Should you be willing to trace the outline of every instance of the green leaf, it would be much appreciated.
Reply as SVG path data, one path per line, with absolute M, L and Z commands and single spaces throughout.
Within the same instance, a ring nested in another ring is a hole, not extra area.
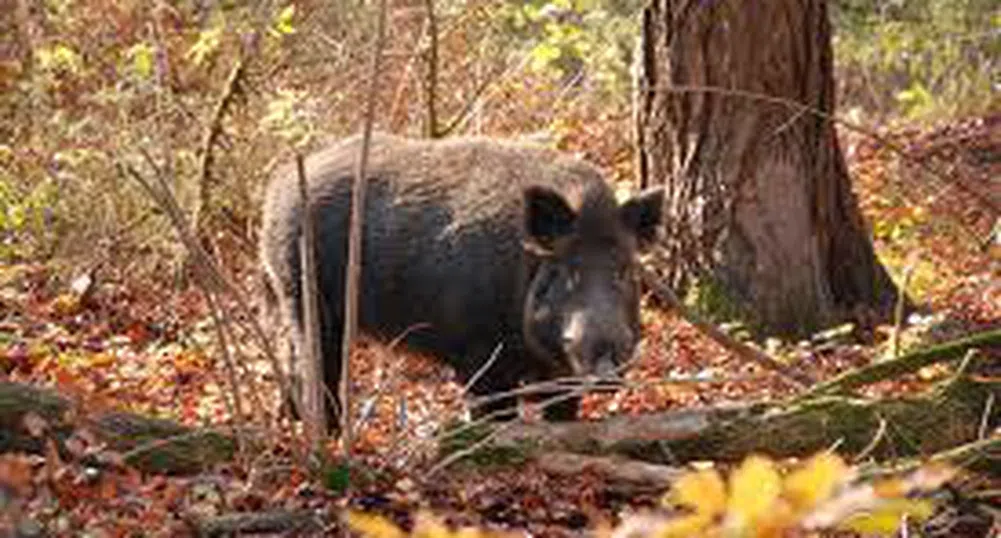
M 350 484 L 350 467 L 345 462 L 339 465 L 328 467 L 324 470 L 324 485 L 329 489 L 339 494 L 347 490 Z

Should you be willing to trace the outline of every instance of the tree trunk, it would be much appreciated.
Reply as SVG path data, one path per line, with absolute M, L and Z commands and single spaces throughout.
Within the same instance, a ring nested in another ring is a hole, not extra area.
M 821 0 L 776 0 L 772 2 L 655 0 L 644 12 L 637 95 L 638 166 L 642 185 L 665 184 L 668 231 L 663 245 L 670 261 L 666 269 L 670 284 L 686 295 L 696 283 L 701 304 L 712 312 L 753 320 L 752 327 L 769 333 L 800 335 L 871 309 L 884 320 L 892 311 L 898 292 L 876 258 L 851 188 L 847 171 L 830 117 L 834 107 L 831 40 L 826 4 Z

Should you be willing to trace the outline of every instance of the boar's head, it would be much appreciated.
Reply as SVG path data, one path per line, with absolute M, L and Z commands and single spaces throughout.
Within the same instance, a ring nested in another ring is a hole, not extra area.
M 614 377 L 621 365 L 633 356 L 640 336 L 640 292 L 637 255 L 655 241 L 661 219 L 664 194 L 661 188 L 649 189 L 620 204 L 605 191 L 598 193 L 583 193 L 575 205 L 555 189 L 532 185 L 524 190 L 524 233 L 526 250 L 533 261 L 523 309 L 523 334 L 529 349 L 537 360 L 545 362 L 550 375 Z

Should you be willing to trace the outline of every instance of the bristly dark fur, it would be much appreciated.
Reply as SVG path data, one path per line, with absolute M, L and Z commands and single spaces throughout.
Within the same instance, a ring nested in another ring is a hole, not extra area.
M 637 285 L 633 271 L 636 251 L 651 239 L 652 228 L 660 223 L 661 192 L 647 192 L 620 206 L 597 168 L 555 151 L 483 138 L 459 138 L 428 142 L 375 133 L 370 152 L 363 235 L 359 329 L 377 338 L 391 339 L 421 324 L 403 340 L 407 346 L 430 353 L 451 365 L 462 379 L 469 379 L 502 343 L 501 356 L 472 388 L 474 395 L 510 389 L 520 381 L 594 372 L 599 359 L 619 363 L 631 354 L 639 337 Z M 354 137 L 309 156 L 305 161 L 311 199 L 317 202 L 317 256 L 322 348 L 328 388 L 337 394 L 351 180 L 361 139 Z M 266 191 L 261 239 L 261 260 L 296 349 L 302 336 L 299 249 L 301 206 L 293 164 L 278 170 Z M 572 418 L 577 405 L 573 401 L 549 413 L 550 418 Z M 494 408 L 512 404 L 500 401 Z

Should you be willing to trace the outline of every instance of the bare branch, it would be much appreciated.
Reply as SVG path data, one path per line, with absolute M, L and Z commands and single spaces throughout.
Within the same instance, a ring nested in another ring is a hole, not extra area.
M 214 158 L 213 149 L 219 137 L 222 133 L 222 121 L 229 107 L 234 100 L 244 69 L 244 61 L 241 54 L 236 60 L 226 80 L 223 90 L 215 104 L 212 115 L 204 133 L 199 161 L 199 168 L 197 204 L 193 217 L 193 226 L 196 236 L 200 240 L 204 240 L 205 236 L 206 216 L 209 210 L 211 193 L 210 185 L 211 179 L 211 169 Z
M 341 371 L 339 393 L 339 399 L 342 407 L 340 420 L 341 424 L 342 447 L 345 455 L 350 456 L 352 435 L 350 430 L 352 411 L 349 390 L 351 375 L 350 361 L 351 349 L 357 333 L 358 289 L 361 260 L 361 235 L 366 183 L 366 170 L 375 112 L 378 83 L 384 45 L 387 13 L 387 0 L 380 0 L 377 28 L 372 55 L 369 85 L 363 128 L 362 142 L 352 189 L 350 223 L 348 245 L 348 258 L 345 277 L 344 326 L 341 354 Z
M 427 14 L 427 29 L 429 40 L 427 55 L 427 76 L 425 82 L 425 94 L 427 115 L 425 131 L 427 138 L 439 138 L 437 114 L 436 110 L 438 67 L 438 34 L 437 21 L 434 9 L 434 0 L 424 0 Z
M 168 189 L 164 180 L 159 174 L 156 175 L 160 188 L 155 187 L 143 176 L 131 166 L 123 162 L 118 162 L 117 167 L 123 176 L 130 177 L 140 185 L 163 211 L 171 222 L 180 240 L 188 250 L 190 255 L 194 255 L 195 267 L 203 285 L 207 287 L 207 291 L 214 292 L 222 291 L 232 298 L 241 312 L 246 315 L 251 332 L 271 364 L 278 382 L 281 398 L 286 399 L 290 397 L 287 377 L 271 346 L 270 341 L 254 316 L 250 307 L 236 287 L 227 281 L 214 259 L 210 256 L 193 234 L 178 203 Z
M 726 349 L 767 369 L 781 374 L 785 379 L 790 380 L 801 386 L 808 386 L 815 382 L 812 377 L 804 372 L 793 370 L 762 351 L 735 339 L 684 306 L 674 293 L 652 269 L 644 266 L 642 270 L 643 280 L 659 299 L 677 311 L 686 320 L 711 339 Z
M 304 328 L 302 358 L 304 369 L 300 378 L 304 392 L 302 396 L 302 408 L 309 447 L 316 447 L 328 430 L 322 388 L 325 377 L 323 359 L 320 344 L 317 279 L 315 214 L 307 183 L 304 160 L 301 154 L 296 154 L 296 160 L 299 190 L 302 206 L 300 244 L 302 315 Z

